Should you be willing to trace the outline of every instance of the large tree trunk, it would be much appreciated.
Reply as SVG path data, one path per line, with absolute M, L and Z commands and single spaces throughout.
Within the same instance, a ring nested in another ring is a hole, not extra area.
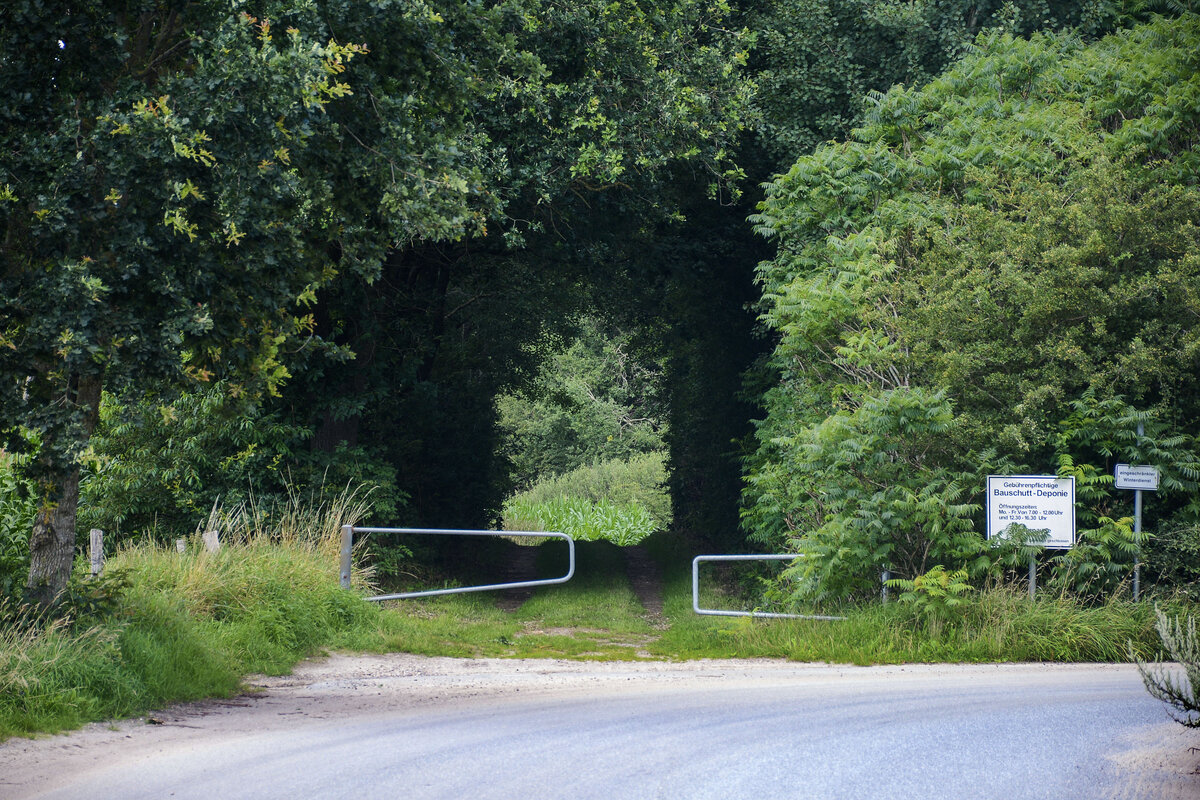
M 75 523 L 78 504 L 80 469 L 75 467 L 60 488 L 56 501 L 44 503 L 35 519 L 30 540 L 31 557 L 27 593 L 30 600 L 42 606 L 49 606 L 67 585 L 72 570 L 76 537 Z
M 30 539 L 31 562 L 27 588 L 28 599 L 44 607 L 49 606 L 66 587 L 72 570 L 76 537 L 76 520 L 81 472 L 79 464 L 72 462 L 61 469 L 61 476 L 48 491 L 36 516 Z M 94 429 L 98 417 L 102 383 L 100 375 L 79 378 L 73 400 L 82 414 L 81 427 L 74 432 L 82 433 L 85 444 Z

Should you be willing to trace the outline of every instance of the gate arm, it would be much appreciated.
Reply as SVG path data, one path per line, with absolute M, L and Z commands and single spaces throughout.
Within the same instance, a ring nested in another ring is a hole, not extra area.
M 481 536 L 531 538 L 556 538 L 565 540 L 568 545 L 569 565 L 567 573 L 559 578 L 535 580 L 382 595 L 364 598 L 369 601 L 377 601 L 413 598 L 540 586 L 565 583 L 573 577 L 575 570 L 575 549 L 573 539 L 567 534 L 559 532 L 458 530 L 453 529 L 386 528 L 342 526 L 340 583 L 343 588 L 350 588 L 351 554 L 354 533 L 384 533 Z
M 692 585 L 693 611 L 700 615 L 729 616 L 747 616 L 757 618 L 776 618 L 807 619 L 833 621 L 846 619 L 841 616 L 807 615 L 746 611 L 701 609 L 699 598 L 699 564 L 703 561 L 753 561 L 757 560 L 792 561 L 803 556 L 795 554 L 772 554 L 768 555 L 703 555 L 695 557 L 692 563 Z

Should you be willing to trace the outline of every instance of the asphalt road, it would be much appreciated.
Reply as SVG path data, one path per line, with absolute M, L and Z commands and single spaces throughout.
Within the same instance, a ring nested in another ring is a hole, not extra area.
M 1162 705 L 1147 695 L 1134 668 L 1125 666 L 980 665 L 864 668 L 745 661 L 678 664 L 584 664 L 569 662 L 429 659 L 397 656 L 361 660 L 342 657 L 304 668 L 291 678 L 263 680 L 263 692 L 234 702 L 198 704 L 171 709 L 153 720 L 92 727 L 68 736 L 0 744 L 0 798 L 204 798 L 453 798 L 756 798 L 1073 798 L 1200 798 L 1198 734 L 1168 721 Z

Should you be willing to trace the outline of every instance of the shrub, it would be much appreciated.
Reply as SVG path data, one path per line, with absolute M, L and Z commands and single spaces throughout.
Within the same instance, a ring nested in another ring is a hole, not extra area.
M 933 632 L 939 631 L 942 625 L 961 617 L 967 602 L 966 598 L 973 590 L 968 581 L 968 572 L 960 569 L 949 573 L 939 564 L 912 579 L 893 579 L 888 581 L 888 585 L 903 591 L 899 599 L 901 603 L 910 604 L 916 611 L 919 618 Z
M 565 533 L 579 541 L 605 540 L 620 546 L 631 546 L 639 543 L 657 529 L 655 520 L 637 503 L 618 504 L 603 500 L 594 501 L 577 497 L 560 497 L 539 503 L 517 498 L 505 505 L 505 529 L 513 530 L 555 531 Z
M 20 590 L 29 567 L 29 553 L 28 542 L 36 510 L 36 502 L 33 490 L 20 475 L 18 457 L 8 455 L 0 451 L 0 597 L 13 596 Z
M 968 501 L 971 476 L 938 465 L 955 421 L 950 403 L 944 395 L 919 389 L 901 389 L 870 397 L 852 410 L 841 411 L 816 424 L 776 441 L 779 457 L 758 467 L 748 478 L 756 495 L 744 516 L 752 527 L 786 507 L 787 548 L 806 556 L 783 573 L 793 583 L 797 600 L 844 599 L 874 595 L 882 569 L 910 578 L 923 574 L 937 563 L 981 573 L 991 567 L 983 540 L 973 529 L 972 517 L 981 507 Z
M 218 502 L 229 509 L 256 501 L 260 506 L 286 502 L 297 485 L 329 497 L 348 483 L 373 487 L 373 504 L 380 514 L 393 515 L 402 498 L 394 488 L 395 470 L 366 457 L 360 450 L 342 448 L 330 454 L 316 454 L 307 444 L 308 429 L 285 422 L 282 415 L 234 395 L 227 385 L 219 383 L 199 391 L 166 398 L 148 395 L 140 398 L 104 397 L 99 428 L 91 441 L 94 455 L 81 490 L 80 528 L 101 527 L 113 541 L 147 533 L 163 542 L 192 532 Z
M 1054 559 L 1055 571 L 1051 586 L 1072 591 L 1083 598 L 1098 599 L 1114 594 L 1131 580 L 1134 559 L 1146 537 L 1144 532 L 1134 533 L 1132 518 L 1115 519 L 1100 517 L 1096 528 L 1079 531 L 1076 546 Z
M 632 456 L 626 460 L 615 459 L 581 467 L 563 475 L 543 479 L 528 490 L 517 495 L 521 501 L 536 503 L 550 502 L 562 497 L 578 498 L 594 502 L 603 501 L 621 506 L 633 504 L 642 507 L 660 529 L 668 528 L 672 520 L 670 498 L 665 486 L 667 477 L 664 452 L 653 452 Z
M 656 530 L 665 529 L 671 522 L 670 500 L 665 488 L 666 472 L 664 454 L 657 452 L 633 456 L 627 460 L 613 460 L 582 467 L 566 474 L 542 480 L 529 490 L 510 499 L 504 506 L 504 525 L 507 530 L 551 530 L 567 533 L 579 541 L 604 540 L 623 546 L 636 544 Z
M 1195 619 L 1189 614 L 1183 624 L 1178 617 L 1170 619 L 1161 609 L 1155 608 L 1156 630 L 1170 660 L 1180 663 L 1184 673 L 1180 677 L 1161 664 L 1150 666 L 1138 658 L 1130 644 L 1130 656 L 1135 660 L 1148 692 L 1154 697 L 1170 706 L 1169 714 L 1178 722 L 1188 727 L 1200 727 L 1200 641 L 1197 637 Z
M 1143 577 L 1147 583 L 1154 583 L 1163 591 L 1184 595 L 1190 602 L 1200 602 L 1200 524 L 1174 524 L 1161 527 L 1150 539 L 1143 553 L 1145 559 Z

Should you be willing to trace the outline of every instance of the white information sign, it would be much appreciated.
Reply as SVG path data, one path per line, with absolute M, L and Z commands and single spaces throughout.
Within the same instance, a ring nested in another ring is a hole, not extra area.
M 1059 478 L 1055 476 L 993 476 L 987 478 L 987 538 L 999 537 L 1010 524 L 1018 523 L 1032 530 L 1049 529 L 1049 538 L 1044 542 L 1044 546 L 1057 549 L 1072 548 L 1075 542 L 1075 478 Z
M 1114 473 L 1114 488 L 1121 489 L 1156 491 L 1159 485 L 1159 474 L 1157 468 L 1150 466 L 1140 466 L 1124 464 L 1117 464 Z

